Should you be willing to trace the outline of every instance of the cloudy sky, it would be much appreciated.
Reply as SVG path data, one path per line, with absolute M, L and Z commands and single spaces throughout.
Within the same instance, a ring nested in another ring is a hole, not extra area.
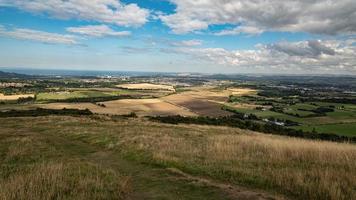
M 0 0 L 0 67 L 11 67 L 57 69 L 147 71 L 219 73 L 269 73 L 292 74 L 356 74 L 356 0 L 196 0 Z

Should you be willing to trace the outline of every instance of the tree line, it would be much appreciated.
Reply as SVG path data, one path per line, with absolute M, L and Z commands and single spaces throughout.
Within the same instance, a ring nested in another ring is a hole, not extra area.
M 94 114 L 88 109 L 83 110 L 75 109 L 67 109 L 65 108 L 61 110 L 50 109 L 36 108 L 38 109 L 30 110 L 13 110 L 2 112 L 0 112 L 0 116 L 1 118 L 10 117 L 32 117 L 47 116 L 51 115 L 78 116 L 88 116 Z
M 177 116 L 163 116 L 147 117 L 152 121 L 164 123 L 175 124 L 181 124 L 179 123 L 188 124 L 211 125 L 219 126 L 223 126 L 236 127 L 242 129 L 246 129 L 259 132 L 287 136 L 296 137 L 300 138 L 321 140 L 343 142 L 356 142 L 356 137 L 352 137 L 342 136 L 334 134 L 322 133 L 311 132 L 300 130 L 293 129 L 278 125 L 270 123 L 265 123 L 257 122 L 250 120 L 242 120 L 239 116 L 235 115 L 215 118 L 211 117 L 200 116 L 196 117 L 184 117 L 179 115 Z

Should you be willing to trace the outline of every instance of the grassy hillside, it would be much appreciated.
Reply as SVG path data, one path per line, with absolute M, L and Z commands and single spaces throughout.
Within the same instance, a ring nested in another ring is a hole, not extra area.
M 190 125 L 169 125 L 150 122 L 143 119 L 114 119 L 102 117 L 74 117 L 59 116 L 55 117 L 21 118 L 0 118 L 0 199 L 22 199 L 26 197 L 32 199 L 127 199 L 244 199 L 261 197 L 262 199 L 275 198 L 320 199 L 352 199 L 356 194 L 356 146 L 349 144 L 313 141 L 254 133 L 250 131 L 231 128 Z

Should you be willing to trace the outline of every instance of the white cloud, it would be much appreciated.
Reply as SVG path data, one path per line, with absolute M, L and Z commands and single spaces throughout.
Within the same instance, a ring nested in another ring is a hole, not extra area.
M 207 29 L 211 25 L 219 25 L 224 24 L 237 25 L 235 31 L 227 30 L 220 34 L 233 34 L 242 32 L 253 33 L 264 31 L 277 31 L 306 32 L 320 34 L 356 34 L 356 4 L 354 0 L 339 0 L 337 1 L 323 0 L 255 0 L 251 1 L 241 0 L 169 0 L 177 6 L 175 14 L 161 15 L 160 19 L 176 33 L 186 33 L 194 31 Z
M 137 4 L 124 4 L 117 0 L 0 0 L 0 5 L 4 6 L 15 7 L 19 9 L 34 13 L 45 13 L 53 17 L 61 19 L 78 19 L 108 23 L 123 26 L 140 26 L 146 23 L 150 13 L 147 9 L 140 8 Z
M 344 41 L 336 40 L 330 40 L 320 41 L 316 41 L 288 42 L 284 42 L 268 45 L 257 45 L 255 50 L 234 50 L 232 51 L 221 48 L 204 48 L 178 47 L 172 50 L 173 52 L 192 56 L 203 61 L 208 61 L 220 65 L 242 68 L 254 69 L 259 70 L 263 69 L 267 71 L 274 72 L 278 71 L 291 72 L 300 71 L 304 72 L 309 71 L 320 72 L 322 73 L 327 71 L 342 72 L 346 73 L 350 72 L 354 74 L 356 73 L 356 46 L 353 45 L 354 40 L 348 40 Z
M 0 36 L 23 40 L 30 40 L 35 41 L 52 44 L 65 44 L 69 45 L 78 44 L 77 40 L 76 42 L 76 37 L 72 35 L 66 35 L 41 31 L 29 29 L 17 28 L 9 30 L 10 29 L 6 29 L 2 26 L 0 26 Z
M 200 40 L 182 40 L 184 41 L 174 42 L 172 44 L 173 46 L 190 47 L 198 46 L 202 45 L 203 42 Z
M 115 31 L 113 30 L 109 27 L 105 25 L 91 25 L 87 26 L 75 27 L 70 27 L 66 29 L 69 32 L 84 35 L 94 37 L 103 37 L 107 36 L 120 37 L 127 36 L 131 35 L 131 32 L 127 31 Z
M 245 33 L 245 34 L 252 35 L 258 35 L 264 32 L 260 29 L 258 27 L 246 26 L 240 26 L 233 29 L 227 30 L 223 30 L 217 33 L 214 34 L 219 36 L 230 35 L 237 35 Z
M 209 25 L 208 23 L 200 20 L 198 20 L 184 16 L 184 14 L 182 15 L 176 15 L 160 16 L 160 19 L 172 29 L 174 33 L 181 34 L 187 33 L 192 31 L 199 30 L 207 29 Z

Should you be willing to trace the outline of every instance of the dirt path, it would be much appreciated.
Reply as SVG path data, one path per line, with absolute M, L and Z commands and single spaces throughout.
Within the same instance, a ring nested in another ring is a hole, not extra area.
M 271 200 L 275 199 L 277 200 L 286 199 L 286 198 L 278 196 L 271 195 L 262 191 L 254 191 L 246 188 L 235 186 L 228 184 L 216 182 L 216 181 L 205 178 L 193 176 L 189 174 L 183 172 L 178 169 L 174 168 L 167 168 L 167 170 L 174 174 L 179 176 L 178 178 L 185 181 L 193 183 L 197 185 L 202 185 L 214 187 L 219 189 L 226 194 L 227 194 L 230 199 L 249 200 Z
M 129 199 L 179 199 L 191 199 L 217 199 L 259 200 L 278 200 L 285 199 L 284 197 L 272 195 L 262 191 L 253 190 L 228 184 L 217 182 L 213 180 L 201 177 L 197 177 L 183 172 L 175 168 L 156 168 L 122 158 L 119 153 L 108 151 L 102 151 L 91 154 L 88 158 L 90 160 L 112 168 L 117 169 L 121 172 L 123 172 L 132 177 L 134 188 L 134 192 L 130 195 Z M 209 194 L 209 198 L 204 195 Z M 165 192 L 161 193 L 163 188 Z
M 50 145 L 66 155 L 70 154 L 73 158 L 82 159 L 99 165 L 103 168 L 116 171 L 125 176 L 130 177 L 133 191 L 129 194 L 128 199 L 133 200 L 142 200 L 171 199 L 175 200 L 188 199 L 194 200 L 199 199 L 210 200 L 231 199 L 218 188 L 210 186 L 202 186 L 191 183 L 185 180 L 180 180 L 167 170 L 161 168 L 157 168 L 146 164 L 126 159 L 118 152 L 104 150 L 95 145 L 90 144 L 76 139 L 72 139 L 52 134 L 47 138 Z

